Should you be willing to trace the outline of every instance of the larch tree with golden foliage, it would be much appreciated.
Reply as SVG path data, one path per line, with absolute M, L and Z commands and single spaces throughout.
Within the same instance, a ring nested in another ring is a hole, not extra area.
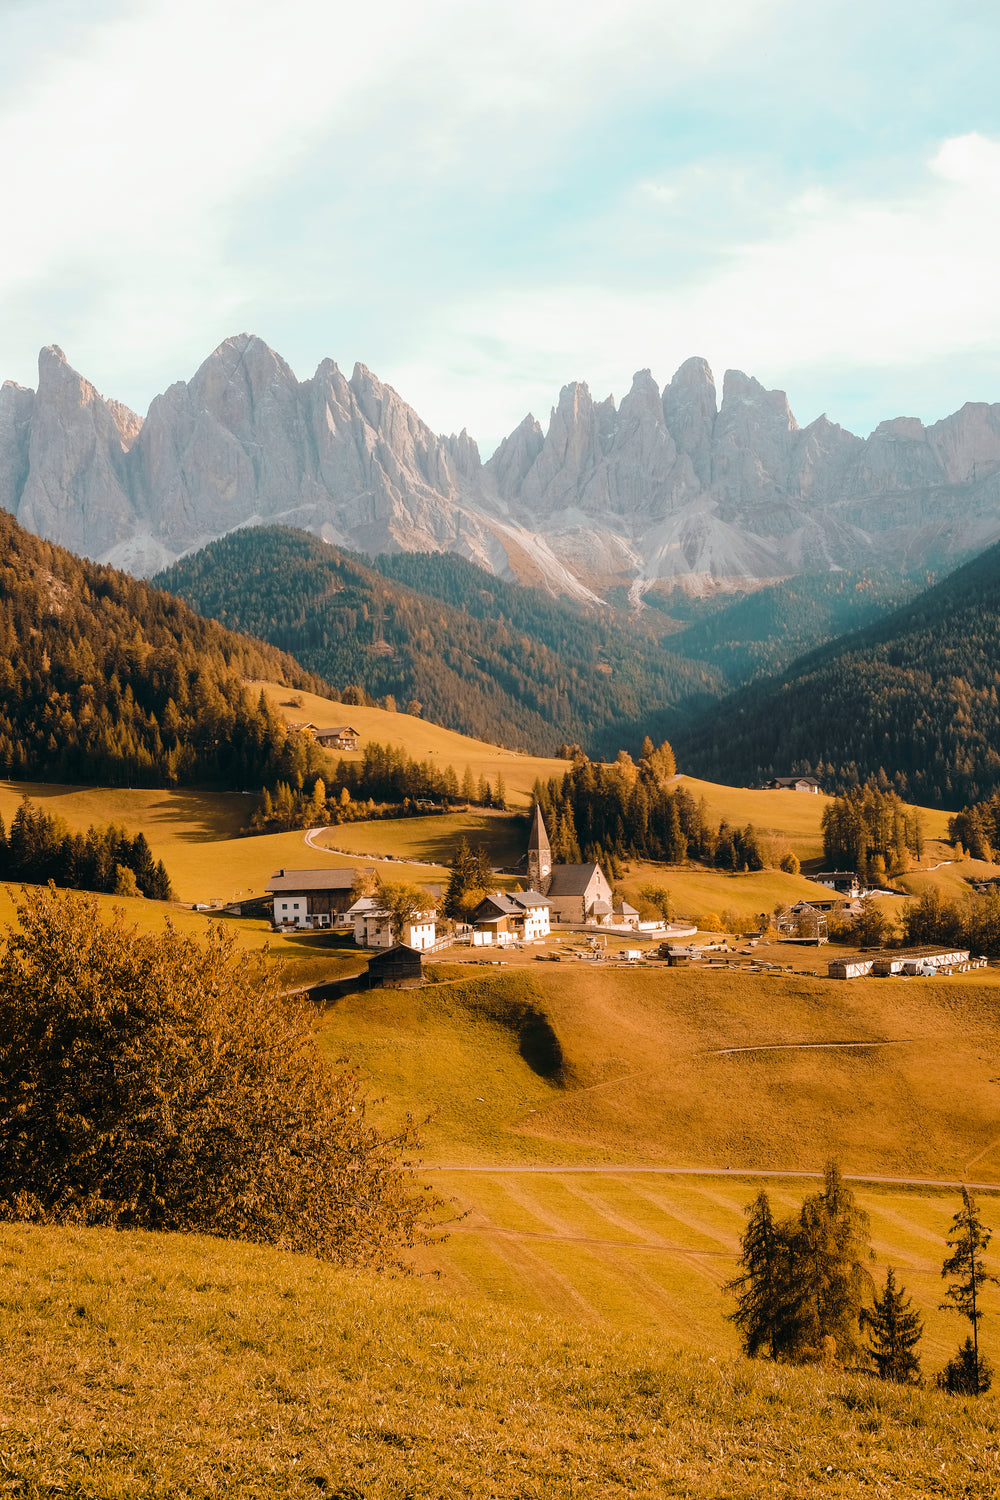
M 274 1245 L 351 1265 L 400 1265 L 402 1253 L 426 1232 L 437 1200 L 417 1188 L 408 1156 L 417 1143 L 412 1122 L 388 1137 L 366 1122 L 364 1097 L 352 1072 L 328 1070 L 315 1049 L 312 1014 L 305 1003 L 284 997 L 263 956 L 243 953 L 219 925 L 202 942 L 182 935 L 169 923 L 155 935 L 103 921 L 96 899 L 49 890 L 23 892 L 0 954 L 0 1216 L 8 1219 L 203 1233 Z

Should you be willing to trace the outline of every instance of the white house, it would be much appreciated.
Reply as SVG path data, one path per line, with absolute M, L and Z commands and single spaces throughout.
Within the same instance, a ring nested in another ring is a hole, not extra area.
M 333 926 L 346 911 L 350 900 L 350 891 L 357 873 L 353 868 L 343 869 L 278 870 L 271 878 L 266 887 L 267 892 L 273 896 L 273 919 L 275 927 L 317 928 Z
M 495 891 L 485 896 L 472 918 L 474 946 L 505 946 L 516 941 L 536 941 L 548 935 L 550 930 L 550 902 L 537 891 L 507 893 Z
M 414 915 L 413 919 L 405 923 L 399 940 L 393 936 L 391 913 L 373 897 L 361 897 L 346 913 L 347 919 L 353 923 L 355 944 L 368 948 L 390 948 L 398 942 L 418 952 L 429 948 L 435 943 L 435 914 L 431 907 Z

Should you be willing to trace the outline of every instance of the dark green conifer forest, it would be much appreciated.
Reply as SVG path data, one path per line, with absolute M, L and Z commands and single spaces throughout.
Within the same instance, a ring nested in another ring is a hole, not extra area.
M 147 786 L 201 783 L 258 788 L 282 771 L 287 732 L 250 680 L 263 678 L 323 692 L 325 685 L 275 648 L 231 633 L 143 581 L 79 558 L 22 530 L 10 515 L 0 512 L 0 776 L 17 779 Z
M 703 707 L 723 690 L 721 675 L 705 663 L 687 661 L 664 649 L 652 629 L 623 629 L 604 605 L 588 607 L 502 581 L 452 554 L 403 554 L 367 562 L 304 533 L 284 528 L 258 528 L 226 536 L 159 575 L 156 582 L 223 624 L 270 640 L 341 688 L 359 689 L 366 700 L 420 701 L 425 718 L 473 737 L 548 754 L 563 740 L 577 740 L 591 752 L 614 755 L 622 744 L 638 743 L 646 731 L 662 737 L 664 726 Z
M 863 630 L 804 656 L 778 677 L 764 680 L 738 691 L 677 735 L 677 748 L 689 773 L 750 786 L 774 775 L 815 773 L 827 791 L 841 791 L 872 776 L 910 802 L 956 808 L 987 798 L 1000 784 L 1000 546 L 994 546 L 904 607 Z

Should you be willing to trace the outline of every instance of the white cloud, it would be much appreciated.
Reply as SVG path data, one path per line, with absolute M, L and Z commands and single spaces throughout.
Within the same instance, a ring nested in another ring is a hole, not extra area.
M 75 34 L 73 50 L 44 49 L 38 12 L 48 8 L 54 27 L 64 20 L 65 0 L 37 6 L 18 87 L 0 109 L 0 201 L 6 206 L 0 259 L 0 326 L 31 337 L 25 323 L 41 309 L 65 318 L 88 356 L 103 346 L 103 364 L 113 385 L 114 371 L 183 346 L 204 349 L 205 331 L 262 294 L 309 296 L 294 263 L 273 267 L 239 244 L 241 216 L 293 182 L 304 163 L 328 162 L 334 200 L 342 197 L 347 208 L 366 203 L 390 225 L 399 183 L 486 181 L 496 191 L 534 169 L 554 143 L 571 139 L 580 118 L 605 100 L 703 64 L 791 0 L 374 0 L 363 7 L 342 0 L 141 0 Z M 364 245 L 331 245 L 325 278 L 336 281 L 338 256 L 368 257 L 374 275 L 379 257 Z M 34 346 L 45 338 L 69 342 L 62 326 L 37 329 Z
M 994 248 L 1000 239 L 1000 143 L 974 133 L 946 140 L 930 159 L 920 189 L 896 200 L 851 199 L 816 190 L 789 201 L 781 226 L 765 239 L 723 250 L 705 274 L 666 289 L 644 273 L 642 285 L 608 285 L 605 280 L 511 290 L 499 286 L 452 310 L 429 362 L 445 370 L 451 361 L 462 361 L 462 378 L 450 406 L 496 412 L 493 423 L 479 430 L 494 441 L 523 414 L 522 350 L 535 350 L 534 386 L 538 389 L 539 364 L 551 371 L 552 385 L 543 410 L 561 382 L 585 377 L 598 395 L 626 390 L 634 370 L 652 364 L 661 384 L 692 353 L 706 356 L 717 373 L 736 366 L 767 380 L 791 380 L 797 369 L 902 368 L 1000 348 L 1000 301 Z M 445 406 L 445 382 L 436 376 L 437 399 Z M 477 360 L 477 347 L 490 352 Z

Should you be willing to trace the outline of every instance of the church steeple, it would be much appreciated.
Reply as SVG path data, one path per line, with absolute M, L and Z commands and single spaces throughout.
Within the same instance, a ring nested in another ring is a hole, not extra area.
M 540 806 L 536 802 L 531 832 L 529 837 L 527 855 L 527 870 L 529 886 L 542 894 L 546 894 L 551 877 L 552 862 L 551 849 Z

